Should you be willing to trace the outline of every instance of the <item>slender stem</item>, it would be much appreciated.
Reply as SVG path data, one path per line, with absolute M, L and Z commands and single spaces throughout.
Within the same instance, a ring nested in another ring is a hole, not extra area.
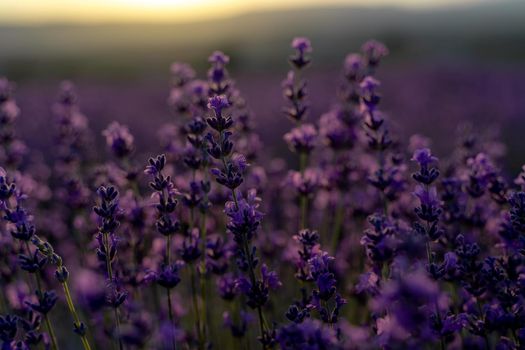
M 71 295 L 67 281 L 65 281 L 61 283 L 65 294 L 67 304 L 70 312 L 73 317 L 76 327 L 80 327 L 81 323 L 78 315 L 75 309 L 75 308 Z M 84 350 L 91 350 L 90 344 L 89 343 L 85 335 L 80 335 Z
M 308 160 L 308 154 L 304 152 L 301 152 L 299 155 L 300 166 L 300 170 L 301 174 L 304 174 L 304 172 L 307 166 Z
M 207 339 L 207 311 L 206 307 L 207 291 L 207 284 L 208 282 L 205 273 L 205 266 L 204 268 L 202 278 L 200 279 L 201 297 L 202 302 L 201 313 L 201 325 L 202 329 L 201 331 L 205 345 L 206 345 Z
M 108 278 L 111 284 L 114 281 L 113 276 L 111 261 L 109 254 L 110 250 L 109 243 L 109 237 L 108 233 L 103 233 L 103 236 L 106 254 L 106 262 Z M 117 307 L 115 308 L 114 309 L 114 314 L 117 336 L 117 340 L 119 345 L 119 349 L 121 350 L 123 349 L 123 345 L 121 337 L 120 326 L 120 322 L 119 318 L 118 307 Z
M 166 256 L 165 258 L 168 265 L 172 264 L 171 263 L 171 252 L 170 254 L 171 248 L 171 235 L 168 235 L 166 238 Z
M 106 265 L 108 278 L 110 282 L 113 282 L 113 276 L 110 258 L 109 255 L 110 250 L 109 243 L 109 238 L 107 233 L 103 233 L 104 247 L 105 245 Z
M 256 285 L 256 280 L 254 271 L 253 270 L 253 264 L 252 255 L 249 249 L 248 243 L 245 238 L 243 241 L 243 247 L 245 251 L 245 255 L 248 257 L 249 269 L 249 274 L 252 285 Z M 264 337 L 266 332 L 265 330 L 267 329 L 266 323 L 260 306 L 257 306 L 257 310 L 258 314 L 261 337 Z M 265 348 L 264 344 L 263 346 L 263 350 Z
M 44 318 L 46 326 L 48 330 L 52 345 L 52 348 L 56 350 L 58 350 L 59 349 L 55 333 L 51 323 L 47 314 L 44 314 Z
M 171 297 L 171 293 L 169 288 L 166 288 L 168 305 L 168 313 L 171 325 L 174 326 L 173 319 L 172 302 Z M 172 345 L 172 349 L 174 349 L 176 348 L 175 337 L 174 339 L 174 334 L 172 334 L 171 339 Z
M 300 214 L 301 212 L 300 221 L 300 227 L 301 229 L 305 229 L 307 225 L 307 215 L 308 201 L 308 197 L 305 195 L 300 195 Z
M 167 297 L 168 305 L 168 314 L 171 326 L 173 327 L 173 332 L 174 330 L 174 320 L 172 308 L 171 292 L 171 288 L 166 288 Z M 166 238 L 166 251 L 165 258 L 167 265 L 171 265 L 171 235 L 167 235 Z M 174 336 L 174 331 L 171 337 L 172 346 L 172 350 L 176 348 L 176 344 Z
M 51 322 L 50 324 L 49 318 L 47 313 L 45 313 L 44 315 L 43 313 L 45 323 L 51 340 L 52 349 L 57 350 L 59 349 L 57 339 L 53 328 Z M 34 275 L 37 288 L 37 290 L 41 292 L 43 291 L 39 274 L 39 272 L 35 272 Z M 31 253 L 28 241 L 25 241 L 25 245 L 27 250 L 27 254 L 30 255 Z
M 253 264 L 252 255 L 249 249 L 247 240 L 245 236 L 243 236 L 243 240 L 241 249 L 244 249 L 245 253 L 248 258 L 249 268 L 249 274 L 252 285 L 255 285 L 256 281 L 255 274 L 253 270 Z M 265 332 L 266 326 L 261 307 L 259 305 L 257 308 L 258 312 L 260 328 L 261 333 L 261 337 L 265 337 Z M 235 205 L 235 209 L 238 211 L 239 209 L 239 205 L 236 193 L 234 189 L 231 189 L 232 195 L 233 200 Z M 221 160 L 225 171 L 227 171 L 227 165 L 225 156 L 221 156 Z M 220 143 L 221 145 L 224 138 L 224 131 L 221 131 L 219 136 L 220 138 Z M 267 347 L 264 344 L 263 349 Z
M 433 263 L 433 258 L 430 244 L 430 240 L 427 236 L 426 244 L 426 248 L 427 260 L 429 265 Z M 443 324 L 439 310 L 439 306 L 437 301 L 435 301 L 435 310 L 439 327 L 441 328 Z M 440 333 L 440 348 L 443 350 L 445 349 L 445 342 L 443 337 Z M 431 225 L 430 227 L 430 222 L 427 221 L 426 224 L 427 228 L 427 232 L 429 232 Z
M 388 212 L 388 204 L 386 195 L 382 189 L 381 191 L 379 191 L 380 200 L 382 203 L 382 207 L 384 216 L 387 216 Z M 385 162 L 385 155 L 383 150 L 382 149 L 378 151 L 378 161 L 381 172 L 382 171 L 384 170 Z M 376 136 L 379 137 L 379 135 Z
M 57 339 L 54 330 L 50 321 L 49 317 L 47 313 L 42 316 L 44 316 L 44 320 L 51 340 L 52 346 L 53 349 L 57 350 L 59 349 Z M 38 274 L 39 273 L 35 273 L 35 278 L 38 290 L 42 292 L 41 282 L 40 278 Z
M 307 195 L 300 194 L 300 229 L 305 229 L 307 225 L 308 200 L 308 199 Z M 300 168 L 300 172 L 302 177 L 304 177 L 304 173 L 306 168 L 308 164 L 308 154 L 304 152 L 299 153 Z
M 202 327 L 202 336 L 203 334 L 205 345 L 207 342 L 207 330 L 208 326 L 207 313 L 207 290 L 208 278 L 206 268 L 206 254 L 207 236 L 206 215 L 206 211 L 203 211 L 201 214 L 200 230 L 202 239 L 202 259 L 200 269 L 201 276 L 200 280 L 200 284 L 202 305 L 201 313 Z M 204 176 L 207 182 L 207 166 L 204 169 Z M 208 195 L 206 192 L 204 196 L 204 200 L 207 204 L 208 199 Z
M 337 250 L 337 246 L 339 242 L 341 235 L 343 221 L 344 215 L 344 207 L 342 195 L 341 196 L 337 205 L 332 233 L 331 235 L 332 239 L 331 245 L 333 253 L 335 254 Z
M 190 267 L 190 275 L 191 285 L 192 301 L 194 314 L 195 316 L 197 333 L 198 337 L 199 349 L 204 349 L 204 346 L 201 331 L 201 327 L 200 314 L 198 304 L 196 285 L 195 277 L 195 273 L 193 263 Z

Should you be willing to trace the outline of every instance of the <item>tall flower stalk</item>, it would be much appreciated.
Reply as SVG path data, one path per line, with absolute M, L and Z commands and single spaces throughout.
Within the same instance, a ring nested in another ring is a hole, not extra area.
M 435 262 L 435 254 L 432 252 L 431 243 L 437 241 L 443 233 L 442 229 L 438 226 L 439 218 L 442 211 L 437 194 L 437 189 L 432 185 L 439 176 L 439 170 L 434 166 L 438 159 L 432 155 L 430 150 L 425 148 L 416 150 L 413 156 L 412 160 L 418 163 L 419 167 L 418 171 L 411 176 L 420 184 L 416 188 L 414 194 L 419 199 L 420 204 L 415 210 L 417 216 L 425 224 L 423 225 L 419 222 L 415 222 L 415 230 L 425 238 L 426 252 L 429 270 Z M 442 321 L 437 303 L 434 311 L 436 312 L 437 326 L 442 329 Z M 440 340 L 440 345 L 441 349 L 445 349 L 445 340 L 441 335 Z
M 289 57 L 289 61 L 293 68 L 288 73 L 287 77 L 282 84 L 284 96 L 288 102 L 289 106 L 284 109 L 285 115 L 291 119 L 295 126 L 290 132 L 283 136 L 291 151 L 299 155 L 299 175 L 293 175 L 295 178 L 294 184 L 298 187 L 307 180 L 305 178 L 305 172 L 308 166 L 310 155 L 316 144 L 317 138 L 317 131 L 314 125 L 310 124 L 303 124 L 308 112 L 306 81 L 301 78 L 301 74 L 304 68 L 309 65 L 311 61 L 308 55 L 312 50 L 312 46 L 308 38 L 298 37 L 292 41 L 292 47 L 296 52 Z M 300 217 L 299 228 L 303 229 L 307 227 L 308 207 L 308 198 L 312 192 L 303 192 L 299 191 L 300 211 Z
M 0 168 L 0 200 L 2 208 L 6 213 L 4 219 L 9 222 L 15 225 L 15 229 L 12 233 L 14 238 L 21 239 L 25 242 L 26 250 L 30 251 L 28 242 L 30 241 L 37 251 L 33 257 L 38 260 L 32 261 L 38 265 L 44 262 L 38 259 L 36 254 L 41 254 L 45 261 L 56 266 L 55 277 L 62 286 L 70 314 L 73 318 L 74 332 L 79 335 L 84 350 L 91 350 L 89 342 L 86 336 L 87 328 L 83 322 L 81 322 L 75 307 L 70 291 L 68 282 L 69 276 L 69 272 L 63 264 L 63 258 L 55 252 L 53 246 L 48 242 L 36 235 L 36 227 L 29 221 L 30 216 L 24 208 L 22 201 L 26 196 L 17 190 L 15 184 L 9 182 L 5 171 Z M 56 300 L 52 293 L 46 292 L 41 292 L 40 282 L 37 282 L 39 293 L 39 304 L 32 307 L 40 310 L 47 318 L 47 314 L 50 310 Z M 55 334 L 48 319 L 46 323 L 51 334 Z M 16 205 L 14 210 L 10 209 L 10 201 L 14 201 Z M 56 340 L 52 340 L 55 346 L 57 346 Z M 22 259 L 23 264 L 28 260 Z
M 14 195 L 16 198 L 16 208 L 13 210 L 8 207 L 9 198 L 4 202 L 6 214 L 5 219 L 16 227 L 11 233 L 14 238 L 20 241 L 21 247 L 24 246 L 26 254 L 21 253 L 18 258 L 21 269 L 26 271 L 33 277 L 36 290 L 37 303 L 28 303 L 32 310 L 41 314 L 44 320 L 51 342 L 52 349 L 58 349 L 58 344 L 54 329 L 51 323 L 48 315 L 54 306 L 57 300 L 57 296 L 53 290 L 47 291 L 43 291 L 40 275 L 48 262 L 48 258 L 40 253 L 38 249 L 32 252 L 29 244 L 36 230 L 34 226 L 30 221 L 27 212 L 20 206 L 23 197 L 18 193 Z M 1 174 L 4 170 L 0 168 L 0 174 L 5 179 L 1 182 L 6 182 L 6 174 Z M 12 193 L 15 194 L 15 187 L 7 186 L 12 189 Z
M 117 255 L 117 248 L 118 240 L 116 236 L 116 231 L 120 224 L 117 218 L 119 211 L 118 199 L 119 194 L 115 187 L 111 186 L 107 187 L 101 186 L 97 191 L 100 198 L 100 202 L 99 206 L 94 207 L 94 211 L 98 216 L 100 220 L 99 231 L 96 238 L 99 245 L 97 251 L 97 255 L 106 268 L 108 283 L 108 304 L 113 308 L 116 328 L 116 340 L 120 350 L 124 349 L 121 337 L 121 327 L 120 323 L 119 306 L 127 299 L 127 292 L 121 288 L 119 281 L 118 281 L 112 264 L 115 260 Z
M 178 202 L 175 197 L 176 191 L 170 176 L 166 176 L 162 173 L 166 164 L 166 159 L 165 155 L 160 155 L 155 158 L 149 158 L 149 165 L 145 168 L 145 173 L 151 175 L 153 179 L 149 186 L 155 191 L 155 196 L 158 201 L 154 204 L 158 215 L 156 223 L 156 228 L 159 233 L 166 237 L 164 261 L 158 274 L 157 281 L 160 285 L 166 289 L 170 326 L 174 329 L 174 321 L 171 289 L 177 285 L 180 281 L 179 274 L 179 269 L 180 265 L 177 263 L 173 263 L 171 253 L 172 248 L 171 245 L 172 236 L 180 230 L 180 224 L 174 217 L 174 213 Z M 171 336 L 172 348 L 176 349 L 176 344 L 173 333 Z
M 264 264 L 261 269 L 261 277 L 257 277 L 255 270 L 257 266 L 256 248 L 252 245 L 252 241 L 260 225 L 262 215 L 257 209 L 257 199 L 254 192 L 250 192 L 246 198 L 240 197 L 236 191 L 243 181 L 243 172 L 247 165 L 244 156 L 235 154 L 232 158 L 233 144 L 231 140 L 232 132 L 228 130 L 233 124 L 232 118 L 223 114 L 225 109 L 229 107 L 229 102 L 225 95 L 210 98 L 208 106 L 213 111 L 214 115 L 207 119 L 209 126 L 216 131 L 216 135 L 208 134 L 209 147 L 208 151 L 210 155 L 221 163 L 222 168 L 212 168 L 212 173 L 218 183 L 231 190 L 232 201 L 225 203 L 225 213 L 230 218 L 226 228 L 232 233 L 236 246 L 236 262 L 239 269 L 247 274 L 247 278 L 243 276 L 237 280 L 238 287 L 246 297 L 248 306 L 257 310 L 260 329 L 260 340 L 264 349 L 274 345 L 274 335 L 264 317 L 262 308 L 268 300 L 269 288 L 277 288 L 280 284 L 275 273 L 269 271 Z

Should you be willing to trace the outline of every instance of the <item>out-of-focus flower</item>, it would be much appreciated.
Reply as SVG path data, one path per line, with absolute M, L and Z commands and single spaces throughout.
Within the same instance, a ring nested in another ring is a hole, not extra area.
M 122 125 L 117 122 L 113 122 L 104 130 L 102 134 L 106 139 L 106 143 L 111 150 L 117 158 L 123 158 L 129 155 L 134 149 L 134 138 L 127 127 Z

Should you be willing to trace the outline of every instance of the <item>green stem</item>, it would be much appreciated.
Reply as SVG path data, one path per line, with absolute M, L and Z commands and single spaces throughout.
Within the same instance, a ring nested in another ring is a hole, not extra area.
M 301 214 L 300 219 L 300 227 L 301 229 L 305 229 L 307 226 L 307 213 L 308 203 L 308 199 L 306 195 L 301 195 L 300 198 L 300 210 Z
M 201 331 L 201 327 L 200 314 L 198 304 L 196 285 L 195 277 L 195 273 L 193 264 L 191 265 L 190 266 L 190 277 L 191 285 L 192 301 L 194 314 L 195 316 L 197 333 L 198 337 L 199 349 L 204 349 L 204 346 Z
M 243 248 L 245 252 L 245 254 L 248 258 L 249 268 L 249 275 L 252 285 L 256 285 L 256 280 L 254 271 L 252 265 L 253 267 L 252 255 L 249 248 L 248 243 L 245 238 L 244 240 L 243 238 Z M 259 305 L 257 308 L 261 335 L 262 338 L 265 335 L 267 327 L 262 311 L 261 307 Z M 263 344 L 263 349 L 266 348 Z
M 51 340 L 52 346 L 53 349 L 57 350 L 59 349 L 57 339 L 54 330 L 50 321 L 47 313 L 43 315 L 46 326 Z M 35 277 L 38 290 L 42 292 L 41 282 L 38 273 L 35 273 Z
M 171 292 L 169 288 L 166 288 L 168 305 L 168 313 L 171 325 L 174 326 L 173 319 L 172 303 L 171 296 Z M 174 334 L 172 334 L 171 339 L 172 345 L 172 349 L 174 349 L 176 348 L 176 344 L 174 336 Z
M 300 195 L 300 229 L 305 229 L 307 225 L 308 203 L 308 199 L 307 195 Z M 308 154 L 304 152 L 299 153 L 300 169 L 301 175 L 303 178 L 306 167 L 308 163 Z
M 109 244 L 109 237 L 108 233 L 103 233 L 103 236 L 106 254 L 106 262 L 108 278 L 111 284 L 113 281 L 113 275 L 110 257 L 109 256 L 110 249 Z M 119 347 L 120 350 L 124 349 L 123 348 L 123 345 L 121 337 L 120 326 L 120 322 L 119 318 L 118 307 L 114 309 L 114 315 L 117 335 L 117 339 Z
M 430 245 L 430 241 L 428 238 L 426 241 L 426 248 L 427 260 L 429 265 L 432 264 L 433 260 L 432 253 Z M 436 300 L 435 302 L 435 310 L 439 327 L 441 328 L 442 326 L 442 321 L 441 316 L 439 310 L 438 302 Z M 445 350 L 445 342 L 443 337 L 440 333 L 440 349 Z M 430 229 L 430 223 L 426 221 L 427 231 L 428 233 Z
M 341 236 L 342 227 L 344 215 L 344 205 L 341 197 L 337 206 L 336 210 L 334 223 L 331 237 L 332 237 L 331 247 L 334 254 L 336 253 L 338 244 Z
M 74 320 L 76 327 L 80 327 L 81 323 L 78 315 L 75 308 L 71 295 L 67 281 L 65 281 L 61 283 L 65 294 L 67 304 L 70 312 Z M 82 344 L 84 349 L 85 350 L 91 350 L 90 344 L 89 343 L 85 335 L 80 335 Z
M 168 309 L 168 313 L 171 326 L 174 327 L 174 320 L 172 308 L 171 292 L 170 288 L 166 288 L 167 293 Z M 166 238 L 166 251 L 165 258 L 167 265 L 170 265 L 171 261 L 171 235 L 167 235 Z M 174 338 L 174 334 L 173 333 L 171 338 L 172 344 L 172 349 L 176 349 L 176 343 Z
M 50 339 L 51 337 L 52 348 L 56 350 L 58 350 L 59 349 L 55 333 L 51 323 L 47 314 L 45 314 L 44 317 L 45 323 L 49 333 Z
M 304 174 L 304 172 L 307 166 L 308 160 L 308 154 L 304 152 L 301 152 L 299 156 L 299 160 L 300 164 L 299 163 L 300 169 L 301 174 Z
M 202 305 L 201 311 L 202 329 L 202 336 L 203 334 L 205 345 L 207 342 L 207 330 L 208 326 L 207 313 L 207 285 L 208 281 L 206 267 L 206 249 L 207 239 L 206 216 L 206 212 L 203 212 L 201 218 L 201 230 L 200 228 L 202 239 L 202 259 L 200 267 L 200 285 Z
M 45 323 L 51 340 L 52 349 L 57 350 L 59 349 L 57 339 L 53 328 L 52 325 L 49 320 L 48 314 L 46 313 L 47 314 L 43 314 Z M 37 290 L 41 292 L 43 291 L 39 274 L 39 272 L 35 272 L 34 275 L 37 288 Z M 29 244 L 26 240 L 25 244 L 27 251 L 27 255 L 31 255 Z

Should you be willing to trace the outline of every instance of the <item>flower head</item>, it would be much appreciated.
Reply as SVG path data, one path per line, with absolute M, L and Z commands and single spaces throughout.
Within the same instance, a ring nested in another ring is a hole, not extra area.
M 228 99 L 225 95 L 218 95 L 209 99 L 208 104 L 208 108 L 214 110 L 217 115 L 221 115 L 222 114 L 222 110 L 230 106 Z
M 292 151 L 298 153 L 310 153 L 315 147 L 317 139 L 317 131 L 313 124 L 303 124 L 302 125 L 291 130 L 291 131 L 284 135 L 285 140 Z
M 305 37 L 297 37 L 292 40 L 292 48 L 293 48 L 302 54 L 309 52 L 312 52 L 312 47 L 309 39 Z
M 208 61 L 209 63 L 220 65 L 224 65 L 228 64 L 230 60 L 229 56 L 225 55 L 223 52 L 219 51 L 215 51 L 209 56 Z
M 178 285 L 181 280 L 179 273 L 182 264 L 178 262 L 167 265 L 163 265 L 160 270 L 160 271 L 156 276 L 156 280 L 159 285 L 165 288 L 169 289 L 173 288 Z
M 309 39 L 302 37 L 297 37 L 293 39 L 291 46 L 296 50 L 294 55 L 290 56 L 290 61 L 295 68 L 301 69 L 310 63 L 310 58 L 306 56 L 306 54 L 312 52 L 312 47 Z
M 170 70 L 172 77 L 172 81 L 175 86 L 180 87 L 185 85 L 195 77 L 195 72 L 191 66 L 185 63 L 175 62 L 170 66 Z
M 346 56 L 344 63 L 344 74 L 347 79 L 352 80 L 356 80 L 363 72 L 364 66 L 364 62 L 362 56 L 358 54 L 350 54 Z
M 374 40 L 370 40 L 362 45 L 362 51 L 364 56 L 367 61 L 369 66 L 374 67 L 378 65 L 381 59 L 389 54 L 389 50 L 387 49 L 385 45 L 380 42 Z
M 438 161 L 438 158 L 432 155 L 430 149 L 426 148 L 421 148 L 423 149 L 417 149 L 414 153 L 411 159 L 412 161 L 416 161 L 421 167 L 425 167 Z
M 127 127 L 122 125 L 117 122 L 112 122 L 102 133 L 105 138 L 107 144 L 115 155 L 115 156 L 119 158 L 123 158 L 129 155 L 134 149 L 134 138 Z

